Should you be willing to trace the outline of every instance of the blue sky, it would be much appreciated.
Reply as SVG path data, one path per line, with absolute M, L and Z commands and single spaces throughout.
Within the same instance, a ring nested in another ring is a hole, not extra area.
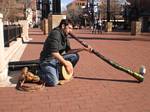
M 61 3 L 62 11 L 66 9 L 66 5 L 73 1 L 74 0 L 61 0 Z

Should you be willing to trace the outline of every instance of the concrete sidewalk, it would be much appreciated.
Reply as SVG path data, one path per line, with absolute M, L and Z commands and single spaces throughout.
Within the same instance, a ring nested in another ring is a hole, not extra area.
M 143 83 L 138 83 L 136 79 L 129 75 L 112 67 L 94 55 L 86 52 L 80 52 L 80 60 L 76 67 L 74 71 L 76 75 L 74 79 L 70 82 L 61 86 L 53 87 L 48 87 L 44 88 L 44 90 L 36 92 L 25 92 L 17 91 L 14 87 L 0 88 L 0 112 L 150 112 L 150 93 L 150 74 L 149 76 L 150 68 L 150 62 L 149 64 L 150 56 L 150 38 L 149 34 L 144 34 L 136 36 L 131 36 L 129 33 L 125 32 L 120 33 L 116 32 L 99 34 L 93 34 L 88 30 L 75 30 L 74 34 L 84 41 L 88 43 L 99 52 L 105 56 L 122 65 L 123 66 L 131 68 L 132 70 L 137 71 L 141 65 L 145 65 L 147 69 L 147 74 L 145 75 L 145 79 Z M 33 40 L 25 44 L 28 44 L 20 60 L 30 60 L 39 58 L 39 54 L 43 46 L 43 43 L 46 37 L 39 29 L 30 29 L 30 37 Z M 72 39 L 70 39 L 73 48 L 77 48 L 82 47 L 79 43 Z

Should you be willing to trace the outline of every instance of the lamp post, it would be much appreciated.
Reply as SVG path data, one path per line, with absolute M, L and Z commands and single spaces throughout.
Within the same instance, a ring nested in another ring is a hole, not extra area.
M 48 18 L 48 14 L 52 11 L 50 10 L 51 8 L 51 1 L 49 0 L 37 0 L 36 2 L 37 6 L 37 10 L 41 10 L 42 14 L 42 19 L 47 18 Z
M 110 22 L 110 0 L 107 0 L 107 22 Z
M 52 7 L 53 13 L 54 14 L 61 14 L 61 0 L 53 0 L 52 3 L 53 4 L 52 6 L 53 8 Z
M 110 20 L 110 0 L 107 0 L 107 22 L 105 28 L 106 32 L 111 32 L 112 30 L 112 22 Z
M 91 18 L 91 22 L 93 25 L 94 21 L 94 0 L 87 0 L 87 4 L 88 12 Z
M 48 18 L 48 15 L 50 11 L 49 0 L 43 0 L 42 3 L 42 18 Z
M 98 2 L 100 0 L 87 0 L 87 5 L 89 13 L 90 13 L 91 19 L 92 24 L 94 24 L 95 18 L 97 18 L 99 15 Z
M 92 22 L 94 23 L 95 18 L 94 17 L 94 0 L 92 0 L 91 6 L 92 8 Z
M 133 12 L 132 10 L 133 14 L 132 12 L 133 17 L 132 18 L 131 31 L 131 35 L 134 35 L 142 33 L 141 32 L 141 22 L 139 18 L 140 18 L 139 14 L 140 16 L 139 11 L 139 0 L 134 0 Z

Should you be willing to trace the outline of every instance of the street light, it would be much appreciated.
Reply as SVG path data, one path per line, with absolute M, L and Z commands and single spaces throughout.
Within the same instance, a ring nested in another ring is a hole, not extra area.
M 49 0 L 37 0 L 36 2 L 37 6 L 37 10 L 42 10 L 42 19 L 47 18 L 48 18 L 48 14 L 52 11 L 50 10 L 51 8 L 51 1 Z
M 107 0 L 107 22 L 110 22 L 110 0 Z
M 53 0 L 52 3 L 53 4 L 52 7 L 53 5 L 52 11 L 53 9 L 53 14 L 61 14 L 61 0 Z
M 87 0 L 87 4 L 88 10 L 91 16 L 91 20 L 94 25 L 95 18 L 98 18 L 99 17 L 99 13 L 98 4 L 99 0 Z

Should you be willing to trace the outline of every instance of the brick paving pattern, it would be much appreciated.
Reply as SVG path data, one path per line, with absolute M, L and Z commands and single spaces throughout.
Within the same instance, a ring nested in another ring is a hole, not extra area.
M 147 69 L 147 74 L 145 75 L 145 79 L 143 83 L 138 83 L 134 78 L 127 74 L 112 67 L 94 55 L 89 53 L 85 52 L 80 53 L 80 60 L 78 64 L 75 69 L 75 76 L 73 80 L 61 86 L 53 87 L 47 87 L 43 90 L 36 92 L 25 92 L 17 91 L 14 87 L 8 88 L 0 88 L 0 112 L 150 112 L 150 74 L 149 76 L 150 68 L 150 62 L 149 64 L 150 56 L 150 37 L 148 33 L 136 36 L 132 36 L 128 33 L 124 32 L 120 33 L 115 32 L 109 33 L 99 34 L 93 34 L 88 30 L 77 30 L 73 33 L 88 43 L 94 48 L 102 54 L 107 57 L 115 61 L 124 66 L 129 67 L 137 72 L 141 65 L 145 65 Z M 37 59 L 42 48 L 44 39 L 45 40 L 46 36 L 38 29 L 30 29 L 30 37 L 34 39 L 30 42 L 25 50 L 21 60 L 26 60 Z M 81 46 L 80 44 L 75 41 L 76 40 L 71 39 L 72 47 L 76 48 Z

